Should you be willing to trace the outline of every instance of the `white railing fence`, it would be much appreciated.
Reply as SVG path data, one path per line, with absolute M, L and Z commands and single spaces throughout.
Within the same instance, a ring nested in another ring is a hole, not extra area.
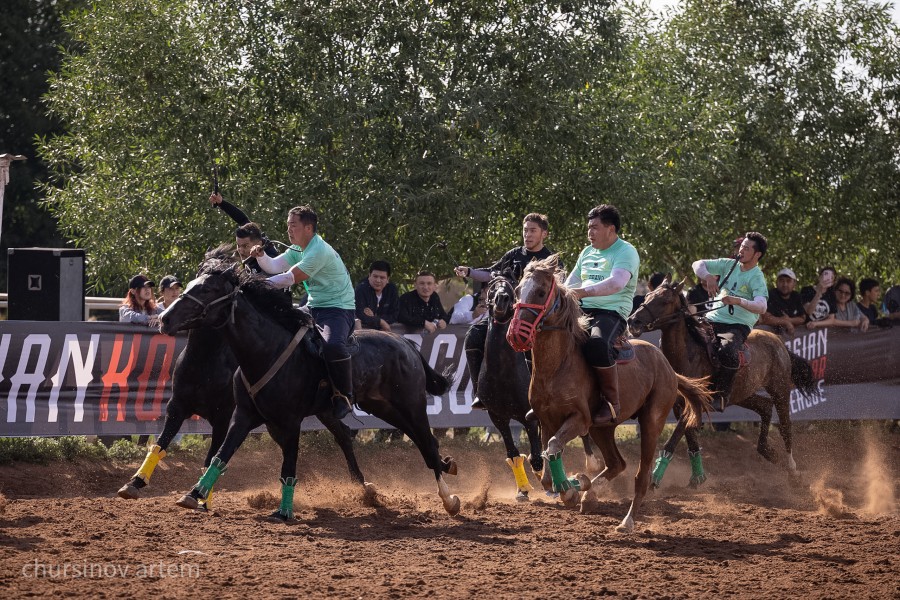
M 117 311 L 122 302 L 122 298 L 90 297 L 85 297 L 85 303 L 84 320 L 101 320 L 118 321 Z M 8 293 L 0 293 L 0 311 L 5 319 L 8 307 Z

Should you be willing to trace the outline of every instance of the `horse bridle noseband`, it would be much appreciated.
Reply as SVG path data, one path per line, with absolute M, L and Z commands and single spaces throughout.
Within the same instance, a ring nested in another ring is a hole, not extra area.
M 517 302 L 514 306 L 514 314 L 507 335 L 507 339 L 513 349 L 520 352 L 529 349 L 533 344 L 536 333 L 545 327 L 542 323 L 544 319 L 555 311 L 560 306 L 560 301 L 556 278 L 551 275 L 551 286 L 545 302 L 540 304 Z M 520 318 L 523 310 L 535 315 L 534 321 L 530 323 Z
M 202 307 L 201 314 L 188 320 L 182 325 L 204 320 L 212 307 L 223 302 L 231 301 L 231 309 L 230 314 L 221 324 L 211 327 L 218 329 L 225 326 L 230 321 L 233 325 L 235 322 L 235 312 L 237 301 L 237 295 L 241 293 L 240 287 L 235 286 L 233 291 L 208 303 L 202 301 L 187 293 L 187 291 L 181 293 L 177 299 L 185 298 L 197 303 Z

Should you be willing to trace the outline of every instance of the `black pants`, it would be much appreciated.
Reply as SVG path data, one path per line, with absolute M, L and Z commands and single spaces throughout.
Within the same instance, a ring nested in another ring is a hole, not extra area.
M 586 360 L 590 366 L 595 367 L 605 368 L 614 366 L 618 353 L 614 346 L 615 342 L 624 331 L 626 327 L 626 322 L 619 313 L 604 309 L 593 309 L 589 308 L 583 310 L 590 320 L 588 331 L 590 335 L 582 350 Z
M 464 348 L 466 355 L 469 372 L 473 383 L 474 392 L 477 396 L 477 385 L 481 367 L 483 361 L 488 325 L 487 318 L 470 327 L 465 337 L 464 344 Z
M 735 370 L 739 368 L 740 364 L 739 352 L 750 333 L 750 328 L 745 325 L 730 323 L 722 323 L 712 322 L 713 328 L 717 336 L 719 349 L 718 356 L 722 367 L 729 369 Z

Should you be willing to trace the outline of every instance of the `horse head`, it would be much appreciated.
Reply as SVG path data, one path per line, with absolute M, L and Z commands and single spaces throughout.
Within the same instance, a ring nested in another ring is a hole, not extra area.
M 496 323 L 502 324 L 507 322 L 512 318 L 516 296 L 514 285 L 510 278 L 506 274 L 495 273 L 493 278 L 489 283 L 485 292 L 489 316 Z
M 647 295 L 641 305 L 627 320 L 629 330 L 632 336 L 639 337 L 642 333 L 659 328 L 662 324 L 672 321 L 686 310 L 686 305 L 682 293 L 685 281 L 677 282 L 670 282 L 667 277 L 658 287 Z
M 518 288 L 519 301 L 514 306 L 514 314 L 507 335 L 507 340 L 516 351 L 521 352 L 532 348 L 542 321 L 559 307 L 562 299 L 567 291 L 559 280 L 558 263 L 558 255 L 554 254 L 546 259 L 529 263 L 526 268 Z
M 160 332 L 170 335 L 182 330 L 206 326 L 222 327 L 232 316 L 235 298 L 240 291 L 239 275 L 237 271 L 238 264 L 233 257 L 233 249 L 226 244 L 207 253 L 195 279 L 190 282 L 175 302 L 160 315 Z

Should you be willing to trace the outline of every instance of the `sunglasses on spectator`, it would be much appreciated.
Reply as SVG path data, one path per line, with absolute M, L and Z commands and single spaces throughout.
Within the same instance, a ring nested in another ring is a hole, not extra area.
M 844 295 L 850 295 L 851 293 L 849 289 L 841 288 L 843 289 L 838 289 L 837 288 L 836 293 Z

